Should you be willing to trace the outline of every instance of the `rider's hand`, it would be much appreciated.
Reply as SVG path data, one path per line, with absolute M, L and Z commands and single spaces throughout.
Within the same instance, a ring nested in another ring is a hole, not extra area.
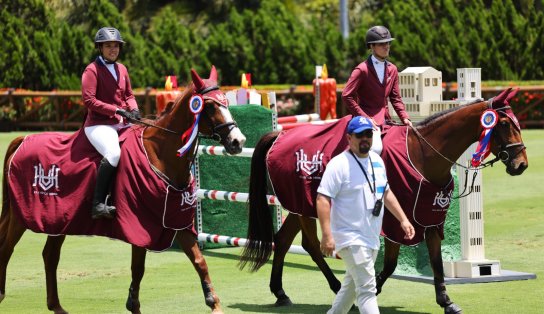
M 405 125 L 412 126 L 412 122 L 408 119 L 403 119 L 403 124 Z
M 134 119 L 134 117 L 132 113 L 127 111 L 123 109 L 117 109 L 116 114 L 117 114 L 121 116 L 129 121 L 133 119 Z
M 130 111 L 130 112 L 135 120 L 141 120 L 141 115 L 138 109 L 134 109 Z

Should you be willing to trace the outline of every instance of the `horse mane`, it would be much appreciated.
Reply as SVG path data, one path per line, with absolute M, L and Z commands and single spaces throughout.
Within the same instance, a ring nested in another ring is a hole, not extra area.
M 434 114 L 426 118 L 420 122 L 415 125 L 418 127 L 423 127 L 427 126 L 433 122 L 437 119 L 450 113 L 475 104 L 478 103 L 482 102 L 482 100 L 478 99 L 475 100 L 469 103 L 456 107 L 445 110 Z

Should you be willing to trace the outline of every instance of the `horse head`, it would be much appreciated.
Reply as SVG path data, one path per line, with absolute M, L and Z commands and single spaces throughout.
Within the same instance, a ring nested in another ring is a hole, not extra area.
M 498 121 L 494 128 L 491 143 L 491 152 L 499 158 L 506 166 L 506 172 L 511 175 L 521 175 L 528 166 L 528 161 L 525 149 L 526 148 L 522 141 L 521 130 L 519 123 L 508 102 L 518 93 L 519 89 L 515 89 L 509 88 L 488 101 L 489 108 L 495 110 L 498 114 Z
M 228 108 L 228 102 L 226 96 L 221 92 L 217 83 L 217 73 L 216 69 L 213 65 L 208 79 L 202 79 L 193 68 L 191 74 L 194 87 L 194 93 L 202 96 L 203 106 L 199 131 L 201 134 L 209 136 L 215 139 L 221 143 L 229 154 L 236 154 L 241 152 L 246 139 L 238 127 L 231 114 Z

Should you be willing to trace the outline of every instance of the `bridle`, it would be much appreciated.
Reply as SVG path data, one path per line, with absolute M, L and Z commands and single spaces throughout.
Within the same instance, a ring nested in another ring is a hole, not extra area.
M 212 134 L 210 135 L 199 134 L 199 137 L 206 138 L 210 138 L 219 142 L 221 142 L 222 138 L 219 131 L 225 128 L 228 128 L 229 133 L 233 128 L 237 127 L 237 123 L 234 121 L 230 121 L 232 122 L 228 122 L 216 125 L 212 129 Z M 206 88 L 196 92 L 201 95 L 202 95 L 204 99 L 212 100 L 221 107 L 226 108 L 228 107 L 216 99 L 212 97 L 206 97 L 205 95 L 210 92 L 220 89 L 218 85 L 214 85 Z M 150 127 L 156 128 L 163 131 L 173 134 L 182 136 L 183 132 L 179 132 L 150 123 L 140 120 L 133 119 L 129 119 L 131 122 L 141 124 Z
M 210 138 L 219 142 L 221 142 L 222 138 L 219 131 L 225 128 L 228 130 L 227 134 L 233 129 L 237 127 L 237 123 L 234 121 L 230 121 L 232 122 L 228 122 L 216 125 L 212 129 L 212 134 L 208 135 L 200 134 L 199 136 L 203 138 Z M 204 95 L 212 91 L 219 90 L 219 85 L 215 85 L 203 89 L 197 92 L 202 95 L 204 99 L 208 99 L 213 101 L 221 107 L 227 109 L 227 106 L 215 98 L 213 97 L 207 97 Z
M 503 144 L 499 145 L 499 151 L 493 159 L 482 164 L 482 165 L 475 167 L 463 165 L 451 160 L 441 153 L 428 142 L 414 126 L 411 126 L 412 131 L 437 154 L 450 163 L 465 169 L 465 185 L 463 190 L 456 199 L 467 196 L 473 192 L 474 182 L 479 170 L 483 169 L 489 166 L 493 166 L 494 163 L 500 160 L 505 164 L 507 164 L 524 150 L 527 148 L 522 142 Z M 511 110 L 511 106 L 507 105 L 499 108 L 493 108 L 493 98 L 488 100 L 488 109 L 494 110 L 501 115 L 508 117 L 518 130 L 520 131 L 519 125 L 517 123 L 506 111 Z M 468 173 L 470 170 L 474 171 L 471 186 L 468 193 L 465 194 L 468 181 Z M 507 151 L 515 147 L 519 147 L 516 153 L 512 155 Z M 498 135 L 496 131 L 493 134 L 496 143 Z M 493 128 L 497 128 L 496 124 Z

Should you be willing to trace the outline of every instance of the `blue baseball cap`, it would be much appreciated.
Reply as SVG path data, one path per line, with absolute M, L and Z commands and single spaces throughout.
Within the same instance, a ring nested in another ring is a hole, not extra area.
M 373 125 L 370 119 L 367 118 L 362 116 L 356 116 L 352 118 L 348 124 L 346 133 L 351 134 L 356 133 L 360 133 L 364 131 L 369 129 L 373 129 Z

